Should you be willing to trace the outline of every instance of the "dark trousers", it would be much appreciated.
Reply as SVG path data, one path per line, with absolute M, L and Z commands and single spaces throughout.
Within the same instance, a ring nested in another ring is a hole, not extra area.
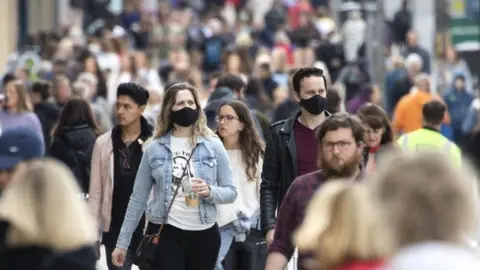
M 152 270 L 214 270 L 220 246 L 220 234 L 217 224 L 216 224 L 208 229 L 200 231 L 186 231 L 170 225 L 165 225 L 160 236 L 160 240 L 156 252 L 155 262 L 152 266 Z M 147 228 L 147 233 L 153 229 Z M 151 224 L 155 227 L 159 226 Z
M 244 242 L 237 242 L 233 241 L 229 251 L 224 259 L 222 264 L 225 270 L 264 270 L 266 261 L 267 253 L 267 247 L 264 241 L 264 237 L 262 232 L 258 230 L 252 229 Z

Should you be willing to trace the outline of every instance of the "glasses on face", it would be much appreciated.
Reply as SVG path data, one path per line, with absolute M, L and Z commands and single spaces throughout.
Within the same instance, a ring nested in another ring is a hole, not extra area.
M 347 141 L 338 141 L 336 142 L 324 142 L 322 145 L 323 149 L 324 149 L 330 152 L 333 151 L 334 151 L 336 145 L 339 151 L 345 151 L 354 143 Z
M 224 119 L 226 123 L 230 123 L 231 121 L 235 119 L 237 120 L 239 119 L 231 115 L 227 115 L 223 116 L 222 115 L 218 115 L 216 118 L 216 122 L 219 123 L 223 121 Z

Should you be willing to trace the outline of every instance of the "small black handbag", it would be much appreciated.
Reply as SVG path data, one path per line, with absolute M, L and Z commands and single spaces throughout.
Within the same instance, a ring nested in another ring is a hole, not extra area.
M 181 183 L 179 183 L 176 188 L 173 195 L 172 199 L 169 204 L 165 215 L 164 223 L 160 225 L 158 232 L 155 234 L 148 234 L 144 235 L 136 251 L 134 260 L 134 264 L 142 268 L 147 268 L 152 265 L 155 261 L 156 250 L 159 243 L 161 233 L 165 224 L 167 223 L 168 216 L 174 201 L 178 193 Z M 188 159 L 185 167 L 183 171 L 181 179 L 186 175 L 189 162 L 193 155 L 196 148 L 196 145 L 190 155 Z

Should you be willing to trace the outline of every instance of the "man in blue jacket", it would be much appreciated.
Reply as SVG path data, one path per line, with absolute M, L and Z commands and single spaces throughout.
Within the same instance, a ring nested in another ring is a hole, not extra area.
M 462 124 L 467 115 L 467 111 L 474 98 L 466 89 L 466 81 L 464 75 L 456 75 L 452 89 L 445 94 L 443 98 L 447 106 L 449 115 L 451 116 L 451 126 L 453 133 L 454 141 L 458 144 L 462 144 L 464 136 L 465 135 L 462 131 Z

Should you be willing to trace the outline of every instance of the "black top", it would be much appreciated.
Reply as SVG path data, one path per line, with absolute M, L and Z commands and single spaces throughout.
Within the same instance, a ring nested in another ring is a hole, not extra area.
M 117 126 L 112 131 L 112 139 L 114 155 L 114 182 L 112 202 L 112 214 L 109 232 L 103 234 L 103 243 L 106 247 L 113 248 L 115 247 L 125 215 L 133 188 L 137 171 L 143 154 L 142 149 L 142 145 L 138 140 L 146 141 L 152 134 L 153 129 L 142 116 L 142 130 L 138 139 L 127 144 L 124 143 L 121 138 L 121 128 Z M 142 237 L 145 224 L 145 217 L 143 216 L 137 228 L 133 234 L 129 249 L 136 250 L 137 247 Z
M 61 111 L 55 103 L 46 102 L 40 103 L 35 105 L 34 110 L 35 113 L 39 119 L 41 124 L 45 140 L 45 149 L 48 151 L 52 139 L 51 136 L 51 132 L 53 128 L 57 122 L 60 116 Z
M 67 165 L 75 176 L 80 186 L 83 193 L 88 193 L 90 180 L 90 165 L 93 148 L 97 137 L 93 129 L 87 124 L 72 126 L 65 126 L 60 128 L 55 136 L 49 149 L 49 155 L 61 161 Z
M 8 248 L 5 242 L 5 237 L 9 224 L 4 221 L 0 221 L 0 269 L 5 270 L 73 270 L 96 270 L 96 257 L 94 252 L 92 246 L 86 246 L 74 251 L 59 253 L 55 253 L 49 248 L 30 246 L 18 248 Z

